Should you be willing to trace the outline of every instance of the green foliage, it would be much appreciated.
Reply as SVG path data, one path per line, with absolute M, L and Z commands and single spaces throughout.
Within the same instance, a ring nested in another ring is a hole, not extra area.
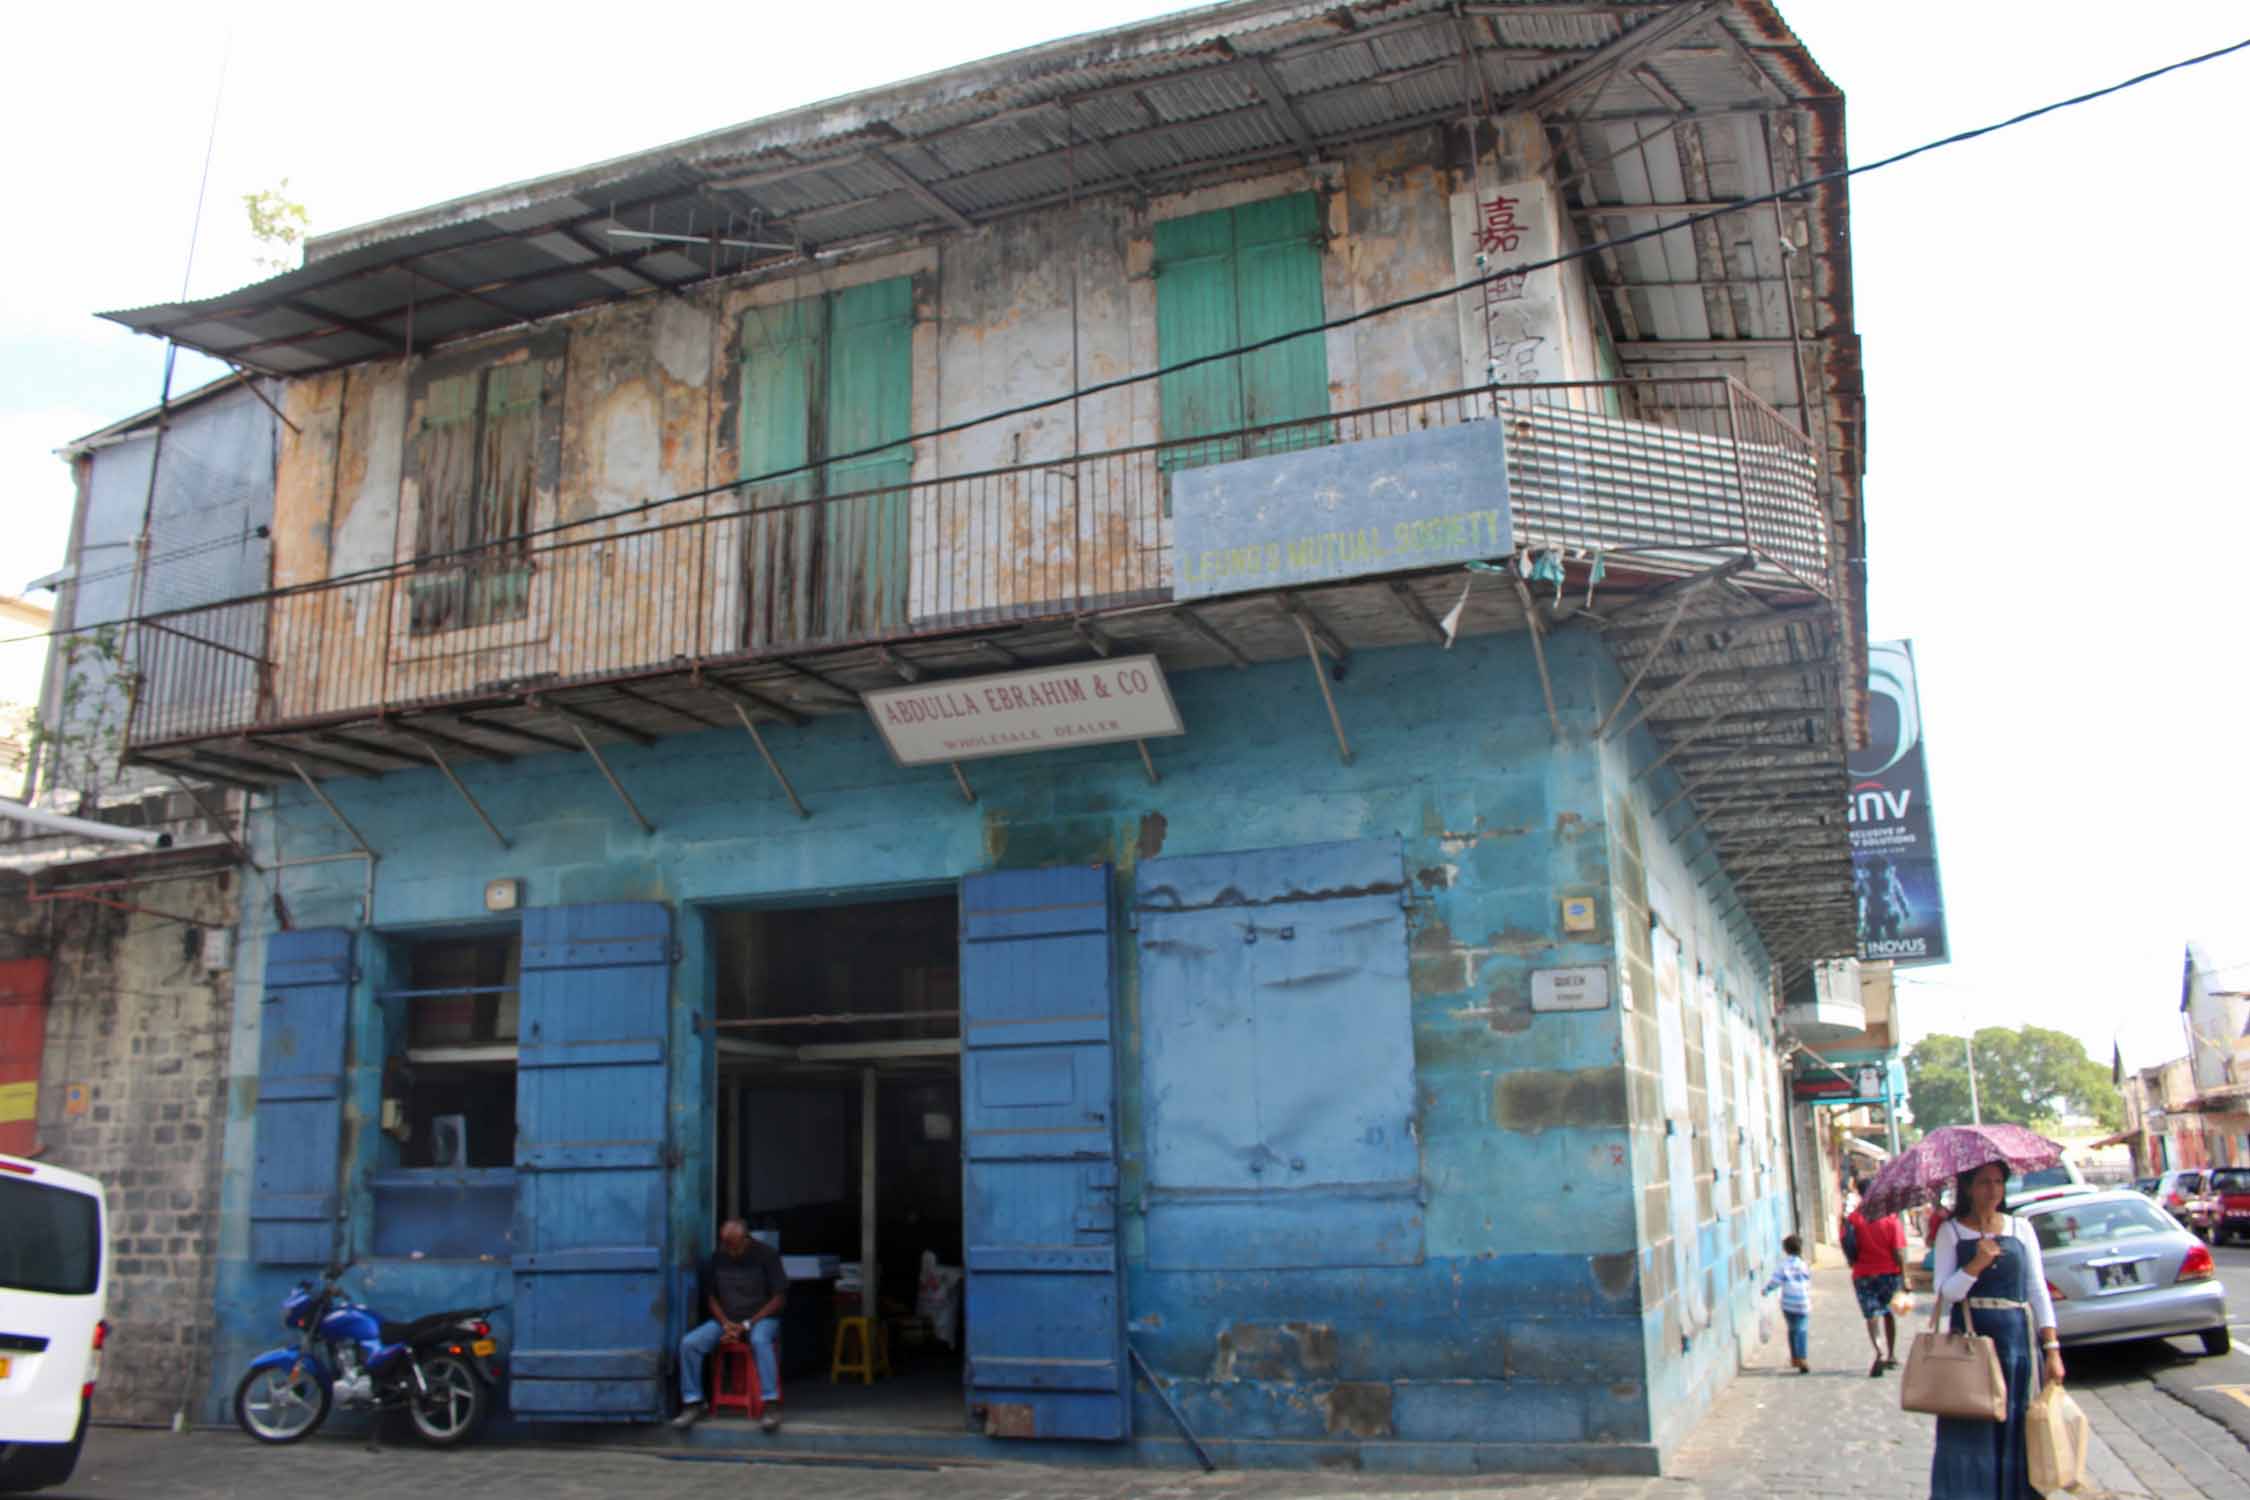
M 288 180 L 285 176 L 276 187 L 242 194 L 252 235 L 263 244 L 273 247 L 286 254 L 256 257 L 256 263 L 277 273 L 294 269 L 299 261 L 298 249 L 310 226 L 307 207 L 287 196 Z
M 99 805 L 101 791 L 119 776 L 132 702 L 138 688 L 138 674 L 125 666 L 122 633 L 113 625 L 57 637 L 52 649 L 60 663 L 60 682 L 52 720 L 43 713 L 33 713 L 25 755 L 47 762 L 41 784 L 75 791 L 81 808 Z
M 2111 1131 L 2122 1125 L 2123 1103 L 2107 1069 L 2089 1057 L 2079 1039 L 2062 1032 L 2028 1025 L 2014 1030 L 1988 1026 L 1973 1036 L 1978 1100 L 1984 1121 L 2022 1123 L 2040 1129 L 2067 1117 L 2092 1118 Z M 1919 1130 L 1972 1121 L 1966 1042 L 1958 1035 L 1932 1034 L 1909 1050 L 1905 1062 L 1915 1124 Z

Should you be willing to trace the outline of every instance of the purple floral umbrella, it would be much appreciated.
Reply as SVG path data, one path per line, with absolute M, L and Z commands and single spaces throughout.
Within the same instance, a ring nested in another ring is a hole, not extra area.
M 2062 1147 L 2025 1127 L 2014 1123 L 1939 1127 L 1885 1165 L 1862 1195 L 1860 1210 L 1869 1220 L 1888 1216 L 1939 1198 L 1959 1174 L 1995 1161 L 2004 1163 L 2013 1175 L 2054 1165 L 2061 1159 Z

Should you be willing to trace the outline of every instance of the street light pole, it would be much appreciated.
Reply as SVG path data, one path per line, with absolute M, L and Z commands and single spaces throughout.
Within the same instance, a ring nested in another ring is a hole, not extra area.
M 1964 1037 L 1972 1112 L 1972 1124 L 1981 1125 L 1981 1110 L 1979 1104 L 1977 1079 L 1973 1047 L 1973 1035 Z

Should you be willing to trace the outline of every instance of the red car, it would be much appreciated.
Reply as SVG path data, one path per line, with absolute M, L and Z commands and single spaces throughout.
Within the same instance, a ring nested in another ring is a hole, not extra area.
M 2250 1242 L 2250 1167 L 2216 1168 L 2208 1174 L 2204 1193 L 2189 1204 L 2193 1227 L 2209 1242 L 2220 1245 L 2234 1238 Z

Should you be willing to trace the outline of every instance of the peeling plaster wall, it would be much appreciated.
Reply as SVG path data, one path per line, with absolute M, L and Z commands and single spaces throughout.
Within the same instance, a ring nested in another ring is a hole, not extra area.
M 1732 886 L 1700 858 L 1698 835 L 1676 838 L 1671 830 L 1688 826 L 1675 810 L 1662 820 L 1654 814 L 1679 785 L 1669 774 L 1635 778 L 1660 752 L 1643 729 L 1603 747 L 1602 772 L 1608 803 L 1612 908 L 1626 1007 L 1622 1022 L 1629 1081 L 1631 1157 L 1638 1202 L 1642 1323 L 1655 1441 L 1668 1452 L 1736 1372 L 1745 1349 L 1775 1335 L 1773 1308 L 1758 1295 L 1792 1223 L 1782 1076 L 1775 1049 L 1775 1006 L 1770 961 L 1746 924 L 1729 925 Z M 1664 933 L 1679 944 L 1680 982 L 1676 1032 L 1668 1039 L 1656 963 Z M 1609 702 L 1623 686 L 1618 679 L 1602 685 Z
M 1609 768 L 1584 737 L 1619 680 L 1595 638 L 1565 630 L 1548 643 L 1559 709 L 1572 734 L 1556 745 L 1524 636 L 1360 653 L 1338 695 L 1358 756 L 1341 766 L 1316 687 L 1295 663 L 1173 677 L 1188 736 L 1151 744 L 1163 781 L 1150 786 L 1131 745 L 998 759 L 971 768 L 979 802 L 964 806 L 943 768 L 901 773 L 864 720 L 826 719 L 771 740 L 814 816 L 801 821 L 761 779 L 741 736 L 715 733 L 614 750 L 611 764 L 658 828 L 644 836 L 582 758 L 556 755 L 459 772 L 513 843 L 503 852 L 471 820 L 428 816 L 445 785 L 419 770 L 329 788 L 381 857 L 373 925 L 388 934 L 481 920 L 484 881 L 518 876 L 530 905 L 650 898 L 675 905 L 685 958 L 674 979 L 674 1245 L 683 1260 L 700 1245 L 711 1217 L 708 1044 L 695 1023 L 712 983 L 697 904 L 946 886 L 971 870 L 1110 860 L 1127 900 L 1141 859 L 1373 837 L 1398 838 L 1412 886 L 1407 938 L 1420 1176 L 1426 1192 L 1419 1264 L 1313 1270 L 1160 1271 L 1150 1266 L 1136 1205 L 1145 1135 L 1133 946 L 1120 943 L 1122 1235 L 1132 1337 L 1201 1431 L 1247 1462 L 1369 1461 L 1420 1467 L 1648 1470 L 1653 1463 L 1632 1083 L 1619 1012 L 1533 1013 L 1530 978 L 1540 967 L 1611 963 L 1611 926 L 1565 936 L 1562 899 L 1614 902 Z M 225 1369 L 265 1338 L 282 1271 L 248 1265 L 245 1231 L 255 1062 L 241 1061 L 228 1144 L 228 1255 L 217 1300 Z M 370 1260 L 359 1276 L 401 1308 L 506 1300 L 505 1263 Z M 350 861 L 285 871 L 283 895 L 298 926 L 361 924 L 363 869 Z M 310 798 L 283 789 L 256 834 L 296 857 L 342 851 L 342 834 Z M 234 1055 L 255 1059 L 259 982 L 272 904 L 262 883 L 249 899 Z M 355 1035 L 353 1109 L 370 1108 L 377 1064 L 364 1026 Z M 1142 1388 L 1135 1425 L 1149 1443 L 1169 1442 L 1168 1418 Z M 363 934 L 358 1006 L 383 982 Z M 368 1202 L 354 1197 L 353 1242 L 366 1244 Z
M 532 572 L 524 619 L 410 638 L 407 582 L 381 578 L 276 604 L 277 707 L 312 714 L 543 676 L 647 666 L 743 648 L 747 523 L 726 518 L 748 502 L 738 490 L 646 511 L 643 504 L 740 478 L 740 338 L 746 311 L 897 276 L 914 279 L 912 429 L 925 432 L 1158 366 L 1153 238 L 1157 222 L 1295 192 L 1319 193 L 1324 216 L 1323 301 L 1331 319 L 1451 286 L 1461 271 L 1454 198 L 1510 174 L 1529 180 L 1547 172 L 1543 136 L 1512 118 L 1472 175 L 1459 139 L 1435 127 L 1352 148 L 1332 165 L 1256 173 L 1140 203 L 1119 195 L 1049 209 L 921 246 L 757 280 L 733 279 L 670 296 L 653 294 L 510 334 L 291 382 L 276 504 L 275 583 L 285 586 L 355 573 L 412 556 L 420 497 L 408 455 L 429 380 L 489 363 L 541 358 L 552 410 L 533 524 L 575 526 Z M 914 443 L 908 503 L 907 616 L 923 628 L 1148 597 L 1170 585 L 1170 525 L 1153 444 L 1161 440 L 1159 385 L 1149 381 Z M 1325 336 L 1332 410 L 1415 399 L 1483 380 L 1483 356 L 1464 350 L 1461 297 L 1441 298 Z M 1541 326 L 1559 330 L 1561 369 L 1585 379 L 1597 371 L 1586 282 L 1575 262 L 1533 283 Z M 639 608 L 606 607 L 639 589 Z

